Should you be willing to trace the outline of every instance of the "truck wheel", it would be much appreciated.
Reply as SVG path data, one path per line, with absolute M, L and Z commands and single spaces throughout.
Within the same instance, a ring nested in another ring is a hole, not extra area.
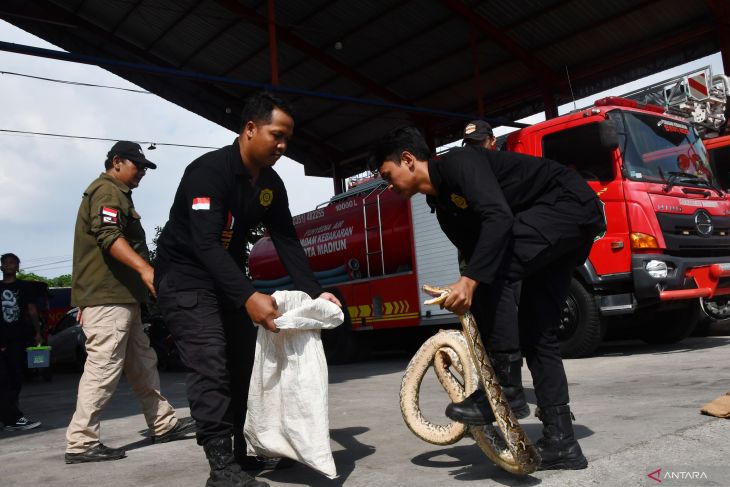
M 705 314 L 713 320 L 722 320 L 730 318 L 730 299 L 726 296 L 720 296 L 713 299 L 708 299 L 700 298 L 700 305 Z
M 730 318 L 730 299 L 726 296 L 720 296 L 713 299 L 700 298 L 700 303 L 701 311 L 699 320 L 697 325 L 693 331 L 691 336 L 698 336 L 703 337 L 709 335 L 711 326 L 716 322 Z
M 664 344 L 675 343 L 687 337 L 693 332 L 699 321 L 700 317 L 700 306 L 698 300 L 693 300 L 687 305 L 680 309 L 674 309 L 665 311 L 655 312 L 652 318 L 646 321 L 640 332 L 640 338 L 647 343 L 652 344 Z
M 560 341 L 561 355 L 565 358 L 578 358 L 585 357 L 593 353 L 603 339 L 606 328 L 601 318 L 593 297 L 578 280 L 572 278 L 569 293 L 563 306 L 558 334 Z

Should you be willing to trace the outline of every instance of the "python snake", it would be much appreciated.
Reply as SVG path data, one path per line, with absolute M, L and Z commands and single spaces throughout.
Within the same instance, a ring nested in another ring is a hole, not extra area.
M 423 377 L 432 364 L 438 379 L 447 392 L 452 402 L 460 402 L 473 392 L 481 381 L 498 425 L 468 426 L 468 431 L 488 458 L 504 470 L 516 474 L 528 474 L 536 471 L 540 463 L 540 457 L 511 410 L 499 384 L 482 341 L 475 321 L 470 311 L 458 316 L 463 330 L 441 330 L 422 345 L 408 364 L 402 380 L 400 395 L 400 406 L 405 423 L 414 434 L 425 441 L 439 445 L 449 445 L 458 441 L 467 433 L 467 426 L 461 423 L 434 424 L 424 418 L 419 405 L 419 392 Z M 435 298 L 425 301 L 426 305 L 443 303 L 450 290 L 424 284 L 423 291 Z M 454 370 L 463 378 L 463 385 L 450 370 Z

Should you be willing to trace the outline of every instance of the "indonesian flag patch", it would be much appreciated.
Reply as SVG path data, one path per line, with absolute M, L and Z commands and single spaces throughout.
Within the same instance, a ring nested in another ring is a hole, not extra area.
M 107 225 L 119 225 L 118 218 L 118 210 L 114 208 L 108 207 L 102 207 L 100 213 L 101 223 Z
M 197 197 L 193 198 L 192 207 L 193 210 L 210 210 L 210 197 Z

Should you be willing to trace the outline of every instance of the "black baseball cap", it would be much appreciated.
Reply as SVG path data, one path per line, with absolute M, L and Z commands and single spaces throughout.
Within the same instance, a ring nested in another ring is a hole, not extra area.
M 109 159 L 113 158 L 116 155 L 122 158 L 130 160 L 138 164 L 140 164 L 151 169 L 156 169 L 157 165 L 146 158 L 140 145 L 136 143 L 128 141 L 119 141 L 111 148 L 107 155 Z
M 463 136 L 464 141 L 468 140 L 480 142 L 484 141 L 487 137 L 494 137 L 491 125 L 485 121 L 481 120 L 474 120 L 468 123 L 464 129 Z

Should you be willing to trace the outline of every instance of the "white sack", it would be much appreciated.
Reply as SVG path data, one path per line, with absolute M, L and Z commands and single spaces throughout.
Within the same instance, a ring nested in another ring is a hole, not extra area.
M 330 478 L 335 478 L 337 474 L 330 445 L 328 413 L 328 370 L 320 335 L 320 328 L 329 329 L 340 325 L 344 319 L 343 311 L 333 303 L 323 299 L 311 299 L 306 293 L 299 291 L 277 291 L 273 295 L 282 316 L 275 320 L 280 333 L 272 333 L 259 326 L 257 339 L 255 360 L 249 388 L 247 413 L 244 432 L 247 443 L 247 454 L 268 457 L 288 457 L 307 465 Z

